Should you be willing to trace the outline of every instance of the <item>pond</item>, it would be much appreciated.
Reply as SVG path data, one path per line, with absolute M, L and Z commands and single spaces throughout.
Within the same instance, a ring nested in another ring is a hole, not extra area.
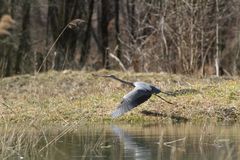
M 151 160 L 155 159 L 166 160 L 170 159 L 175 160 L 183 159 L 184 160 L 225 160 L 240 159 L 240 125 L 194 125 L 188 124 L 166 125 L 161 124 L 147 125 L 101 125 L 95 124 L 93 125 L 67 125 L 64 127 L 59 127 L 47 128 L 33 131 L 23 134 L 16 130 L 11 135 L 12 140 L 10 144 L 10 138 L 5 138 L 8 140 L 1 139 L 2 143 L 2 159 L 30 159 L 63 160 L 77 160 L 81 159 L 106 160 L 120 159 L 139 160 Z M 23 137 L 20 140 L 19 136 Z

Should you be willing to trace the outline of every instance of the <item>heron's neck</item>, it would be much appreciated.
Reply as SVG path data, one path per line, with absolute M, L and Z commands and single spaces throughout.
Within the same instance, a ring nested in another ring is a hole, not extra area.
M 126 81 L 118 78 L 114 76 L 115 77 L 111 77 L 114 79 L 119 81 L 123 83 L 134 87 L 134 84 L 131 82 Z

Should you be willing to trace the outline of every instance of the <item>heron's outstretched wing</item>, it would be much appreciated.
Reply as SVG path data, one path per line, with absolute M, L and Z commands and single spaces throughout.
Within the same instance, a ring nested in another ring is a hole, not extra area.
M 146 101 L 151 97 L 152 93 L 150 91 L 146 90 L 136 87 L 133 90 L 123 97 L 123 99 L 121 103 L 113 113 L 112 111 L 112 117 L 115 118 L 119 117 L 120 116 L 129 111 L 135 107 Z

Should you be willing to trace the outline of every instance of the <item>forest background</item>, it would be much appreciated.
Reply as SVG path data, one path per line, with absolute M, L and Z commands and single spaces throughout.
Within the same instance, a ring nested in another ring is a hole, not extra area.
M 164 72 L 186 74 L 193 74 L 201 76 L 210 75 L 226 75 L 230 76 L 239 75 L 240 67 L 239 55 L 240 49 L 240 0 L 234 0 L 158 0 L 60 0 L 0 0 L 0 15 L 1 19 L 0 26 L 0 77 L 5 77 L 20 74 L 43 72 L 53 69 L 58 70 L 72 69 L 75 70 L 90 70 L 109 69 L 140 72 Z

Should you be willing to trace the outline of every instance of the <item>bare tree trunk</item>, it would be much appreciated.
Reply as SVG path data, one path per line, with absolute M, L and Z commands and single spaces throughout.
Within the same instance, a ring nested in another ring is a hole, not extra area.
M 17 53 L 15 69 L 15 73 L 17 74 L 22 73 L 22 67 L 21 67 L 23 55 L 29 53 L 31 48 L 30 43 L 30 17 L 31 1 L 29 0 L 25 0 L 23 5 L 22 8 L 23 13 L 22 28 L 22 34 L 20 38 L 20 42 Z M 24 64 L 25 67 L 31 67 L 29 66 L 25 66 L 28 64 Z
M 201 27 L 200 25 L 201 31 L 201 41 L 200 45 L 201 61 L 200 72 L 200 76 L 202 76 L 203 78 L 204 72 L 204 67 L 205 63 L 204 56 L 204 13 L 203 9 L 204 11 L 203 5 L 201 5 L 201 12 L 200 10 L 201 14 L 200 12 L 201 17 L 200 21 Z
M 237 48 L 233 56 L 232 72 L 233 74 L 232 75 L 236 76 L 238 71 L 237 72 L 238 66 L 237 68 L 238 63 L 237 62 L 239 61 L 240 47 L 240 42 L 239 44 L 240 40 L 240 35 L 238 32 L 237 39 L 238 42 L 236 48 Z M 239 22 L 236 23 L 239 24 Z
M 120 35 L 120 31 L 119 16 L 119 0 L 115 0 L 115 23 L 116 37 L 117 51 L 116 49 L 117 57 L 120 61 L 121 59 L 121 45 L 119 37 Z
M 136 38 L 135 29 L 136 31 L 135 19 L 133 18 L 137 18 L 135 16 L 135 0 L 130 0 L 132 2 L 128 2 L 130 1 L 128 0 L 127 1 L 127 6 L 128 18 L 128 22 L 131 35 L 129 36 L 130 40 L 130 43 L 133 44 Z
M 238 64 L 237 62 L 239 61 L 240 49 L 240 32 L 239 34 L 240 29 L 238 27 L 237 39 L 237 43 L 238 41 L 236 48 L 237 48 L 234 55 L 233 56 L 232 72 L 232 75 L 236 76 L 238 72 Z M 239 15 L 236 21 L 236 25 L 239 26 L 240 24 L 240 20 Z M 238 6 L 236 10 L 239 14 L 240 9 Z
M 219 7 L 218 0 L 216 0 L 216 15 L 217 13 L 216 19 L 217 17 L 216 26 L 216 53 L 215 62 L 216 76 L 219 77 L 219 20 L 218 22 L 219 16 Z
M 13 62 L 14 52 L 13 54 L 14 48 L 14 42 L 13 40 L 9 40 L 12 42 L 6 44 L 4 48 L 6 55 L 6 68 L 5 72 L 3 76 L 6 77 L 11 76 L 13 68 L 14 68 L 13 65 L 14 65 Z M 5 7 L 10 9 L 10 14 L 13 19 L 14 14 L 15 0 L 11 0 L 10 6 L 9 7 Z
M 51 31 L 53 39 L 56 39 L 58 37 L 59 29 L 59 21 L 58 19 L 60 15 L 57 7 L 57 2 L 54 0 L 48 0 L 48 10 L 47 25 L 50 25 L 46 27 L 48 27 L 52 30 Z M 57 50 L 54 54 L 52 62 L 52 69 L 54 69 L 58 70 L 60 67 L 60 57 L 59 52 L 57 56 Z M 56 51 L 58 48 L 59 42 L 58 44 L 57 42 L 56 47 Z M 47 30 L 47 35 L 50 32 L 48 28 Z M 46 42 L 47 44 L 48 42 L 48 38 Z
M 102 52 L 103 56 L 102 57 L 102 61 L 104 68 L 109 69 L 109 63 L 108 46 L 108 28 L 109 20 L 108 18 L 110 13 L 109 12 L 109 1 L 107 0 L 102 0 L 101 7 L 101 31 L 102 47 Z
M 83 44 L 81 50 L 81 57 L 79 62 L 80 66 L 81 69 L 85 64 L 86 63 L 89 52 L 91 31 L 92 29 L 91 30 L 92 24 L 92 18 L 94 6 L 94 0 L 91 0 L 89 4 L 89 8 L 88 10 L 89 12 L 87 24 L 87 28 L 85 32 L 85 35 L 83 40 Z
M 188 71 L 192 72 L 191 71 L 193 70 L 194 56 L 194 50 L 193 52 L 194 46 L 194 34 L 197 34 L 193 32 L 194 28 L 194 11 L 193 6 L 194 8 L 194 4 L 193 0 L 191 0 L 190 5 L 191 6 L 190 9 L 190 61 L 188 65 Z

